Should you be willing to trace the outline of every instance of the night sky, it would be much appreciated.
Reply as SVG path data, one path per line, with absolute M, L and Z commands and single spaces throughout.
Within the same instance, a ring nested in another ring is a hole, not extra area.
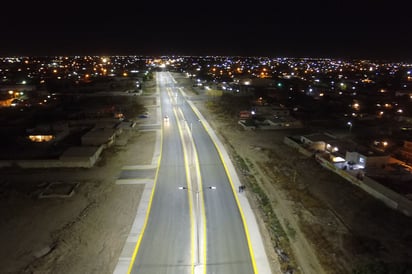
M 183 4 L 153 1 L 149 4 L 138 1 L 126 3 L 114 0 L 108 4 L 103 3 L 93 6 L 85 2 L 64 4 L 58 1 L 54 4 L 22 3 L 11 4 L 8 11 L 3 10 L 0 19 L 2 25 L 0 51 L 0 56 L 55 55 L 228 55 L 282 57 L 305 57 L 379 59 L 398 61 L 412 61 L 412 13 L 408 7 L 407 1 L 345 1 L 294 1 L 277 1 L 265 2 L 261 1 L 231 2 L 194 1 Z

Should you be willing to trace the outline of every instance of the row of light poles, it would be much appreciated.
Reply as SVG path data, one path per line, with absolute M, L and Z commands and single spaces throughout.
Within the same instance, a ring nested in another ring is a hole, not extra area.
M 196 184 L 196 190 L 191 187 L 183 186 L 178 187 L 179 190 L 186 190 L 194 193 L 196 201 L 194 202 L 196 203 L 194 213 L 196 225 L 195 231 L 196 235 L 196 254 L 195 273 L 201 270 L 197 267 L 201 267 L 200 254 L 200 238 L 201 230 L 200 226 L 203 221 L 202 218 L 203 218 L 201 210 L 200 199 L 200 193 L 204 190 L 214 190 L 217 188 L 214 186 L 209 186 L 202 189 L 200 183 Z M 175 92 L 174 96 L 175 104 L 179 105 L 184 103 L 184 99 L 183 97 L 179 100 L 178 92 Z M 193 128 L 193 121 L 188 122 L 184 117 L 183 120 L 183 126 L 189 126 L 189 132 L 192 132 Z

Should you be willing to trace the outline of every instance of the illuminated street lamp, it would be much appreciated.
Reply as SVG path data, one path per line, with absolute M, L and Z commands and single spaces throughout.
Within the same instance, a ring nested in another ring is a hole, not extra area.
M 350 122 L 347 122 L 347 124 L 349 127 L 349 131 L 350 133 L 353 125 L 352 122 L 348 121 Z
M 196 194 L 196 215 L 195 213 L 196 219 L 196 231 L 197 251 L 197 264 L 195 265 L 199 265 L 200 263 L 200 236 L 199 238 L 200 231 L 199 227 L 201 212 L 200 213 L 199 195 L 201 191 L 202 190 L 193 190 L 187 187 L 182 186 L 177 188 L 180 190 L 187 190 L 192 192 Z M 217 188 L 214 186 L 210 186 L 205 189 L 215 190 Z

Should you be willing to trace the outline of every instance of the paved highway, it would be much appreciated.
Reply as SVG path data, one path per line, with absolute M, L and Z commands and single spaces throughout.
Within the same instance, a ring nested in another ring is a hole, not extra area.
M 192 264 L 191 259 L 191 228 L 190 211 L 188 200 L 182 198 L 182 193 L 178 191 L 178 187 L 186 184 L 186 173 L 181 140 L 174 116 L 171 115 L 168 124 L 163 124 L 162 144 L 161 155 L 155 181 L 154 191 L 150 202 L 149 211 L 149 216 L 145 227 L 143 236 L 137 248 L 137 253 L 130 273 L 148 274 L 155 273 L 191 273 Z M 172 107 L 168 99 L 166 92 L 167 83 L 163 77 L 158 77 L 158 86 L 161 102 L 161 108 L 163 113 L 172 113 Z
M 160 72 L 156 74 L 161 107 L 161 115 L 170 117 L 162 122 L 162 148 L 152 194 L 149 202 L 148 213 L 141 238 L 137 242 L 134 254 L 129 269 L 129 273 L 144 274 L 159 273 L 182 274 L 249 274 L 258 273 L 252 246 L 249 239 L 248 232 L 235 187 L 230 176 L 224 158 L 209 134 L 211 129 L 204 126 L 205 121 L 192 108 L 186 98 L 184 92 L 168 72 Z M 264 266 L 259 274 L 270 274 L 269 268 Z

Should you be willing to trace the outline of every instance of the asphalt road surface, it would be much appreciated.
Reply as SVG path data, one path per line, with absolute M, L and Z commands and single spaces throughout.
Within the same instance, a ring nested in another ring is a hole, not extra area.
M 210 128 L 205 127 L 201 116 L 194 112 L 187 100 L 183 89 L 179 87 L 168 72 L 157 73 L 157 87 L 160 97 L 161 113 L 162 117 L 168 116 L 167 120 L 162 118 L 162 142 L 161 154 L 150 201 L 141 239 L 137 242 L 136 251 L 132 259 L 132 264 L 129 272 L 140 274 L 169 273 L 173 274 L 196 273 L 224 274 L 228 273 L 245 274 L 258 273 L 244 217 L 236 194 L 237 190 L 232 181 L 218 147 L 210 136 Z M 266 274 L 270 272 L 260 272 Z

